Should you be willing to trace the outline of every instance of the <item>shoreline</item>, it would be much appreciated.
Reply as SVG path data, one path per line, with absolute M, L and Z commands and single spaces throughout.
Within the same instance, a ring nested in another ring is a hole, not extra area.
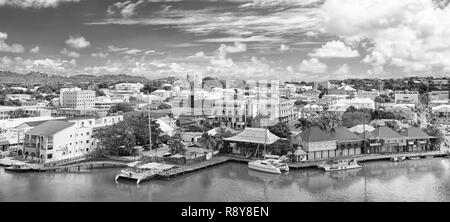
M 120 161 L 113 159 L 98 161 L 84 161 L 63 166 L 44 167 L 36 164 L 30 164 L 31 172 L 46 172 L 50 171 L 59 172 L 79 172 L 80 170 L 93 169 L 121 168 L 126 167 L 128 162 Z M 163 178 L 169 178 L 197 171 L 203 169 L 229 162 L 247 163 L 254 160 L 231 155 L 220 155 L 209 160 L 189 165 L 180 165 L 176 169 L 167 171 L 159 176 Z M 394 157 L 402 157 L 411 158 L 418 157 L 421 159 L 439 157 L 446 157 L 449 155 L 441 151 L 432 151 L 428 152 L 393 154 L 377 154 L 340 157 L 338 159 L 355 159 L 359 162 L 363 162 L 382 161 L 389 160 Z M 315 168 L 320 168 L 317 166 L 336 158 L 326 158 L 328 159 L 299 162 L 287 162 L 289 168 L 295 170 Z M 3 168 L 8 166 L 0 164 Z

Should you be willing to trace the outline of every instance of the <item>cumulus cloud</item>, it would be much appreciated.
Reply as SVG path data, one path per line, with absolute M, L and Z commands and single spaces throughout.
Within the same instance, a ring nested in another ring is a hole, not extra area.
M 352 49 L 344 44 L 343 42 L 334 40 L 329 42 L 328 42 L 321 46 L 321 48 L 316 49 L 311 53 L 307 54 L 311 57 L 328 58 L 334 57 L 335 58 L 345 58 L 358 57 L 359 55 L 358 51 Z
M 88 47 L 92 44 L 90 42 L 86 40 L 83 36 L 76 37 L 70 36 L 65 42 L 67 45 L 73 48 L 79 49 Z
M 232 53 L 239 53 L 247 51 L 247 47 L 246 44 L 238 42 L 235 42 L 234 45 L 229 45 L 221 44 L 219 48 L 218 49 L 218 53 L 220 57 L 225 57 L 227 54 Z
M 344 64 L 338 68 L 334 73 L 334 74 L 339 75 L 348 75 L 349 73 L 349 71 L 350 67 L 346 64 Z
M 280 46 L 280 50 L 281 52 L 285 52 L 290 50 L 290 46 L 285 44 L 281 44 Z
M 31 49 L 30 48 L 30 53 L 39 53 L 40 49 L 39 46 L 37 46 L 35 47 Z
M 10 45 L 6 43 L 7 37 L 8 39 L 8 35 L 9 34 L 0 32 L 0 52 L 18 53 L 21 53 L 25 50 L 23 46 L 19 44 L 14 44 Z
M 92 53 L 91 56 L 94 57 L 101 58 L 105 58 L 110 54 L 107 53 L 100 52 L 96 53 Z
M 327 0 L 323 5 L 320 12 L 326 32 L 335 34 L 343 38 L 362 39 L 369 39 L 372 44 L 367 49 L 368 54 L 362 62 L 372 65 L 375 71 L 380 72 L 386 66 L 393 66 L 400 67 L 407 71 L 427 71 L 435 67 L 445 67 L 450 65 L 450 28 L 450 7 L 441 1 L 421 0 L 398 0 L 394 1 L 374 0 L 369 1 L 361 0 Z
M 122 17 L 126 18 L 134 16 L 136 14 L 136 10 L 137 8 L 145 3 L 143 0 L 141 0 L 134 3 L 130 1 L 121 2 L 117 2 L 114 4 L 109 6 L 107 10 L 107 14 L 111 16 L 112 15 L 116 14 L 116 12 L 119 12 L 122 16 Z
M 316 58 L 310 58 L 312 59 L 302 61 L 299 66 L 299 71 L 301 72 L 318 73 L 322 73 L 326 71 L 327 67 L 327 65 L 321 62 Z
M 43 58 L 45 59 L 25 59 L 21 57 L 16 57 L 12 59 L 8 57 L 4 57 L 0 59 L 0 69 L 12 71 L 20 73 L 26 73 L 31 71 L 35 71 L 48 73 L 53 74 L 66 74 L 71 72 L 76 65 L 76 63 L 74 59 L 69 60 L 57 59 Z
M 60 51 L 60 53 L 66 55 L 70 57 L 76 58 L 80 57 L 80 54 L 78 52 L 67 50 L 65 47 L 64 49 Z
M 81 0 L 0 0 L 0 6 L 9 6 L 23 8 L 55 8 L 60 5 L 59 4 L 63 3 L 72 2 L 78 2 Z
M 108 48 L 109 51 L 112 52 L 118 52 L 127 50 L 130 48 L 120 48 L 113 45 L 109 45 Z

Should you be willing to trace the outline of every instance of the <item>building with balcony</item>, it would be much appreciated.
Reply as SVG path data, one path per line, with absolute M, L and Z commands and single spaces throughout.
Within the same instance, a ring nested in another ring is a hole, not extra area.
M 363 154 L 391 153 L 406 152 L 407 150 L 406 142 L 406 138 L 396 132 L 388 127 L 384 126 L 382 127 L 377 127 L 374 131 L 370 132 L 366 132 L 365 134 L 360 134 L 359 136 L 366 139 L 366 147 L 363 148 Z
M 323 132 L 319 127 L 310 127 L 301 133 L 297 135 L 292 138 L 293 144 L 300 146 L 307 154 L 307 160 L 326 159 L 324 158 L 336 157 L 336 150 L 337 140 L 333 138 L 327 133 Z
M 428 151 L 433 149 L 433 144 L 437 138 L 435 137 L 430 136 L 418 128 L 411 127 L 404 130 L 404 131 L 400 134 L 406 138 L 406 150 L 410 152 L 424 151 Z
M 95 91 L 91 90 L 83 90 L 79 88 L 63 88 L 61 89 L 60 90 L 60 100 L 61 106 L 73 108 L 78 109 L 91 109 L 94 107 L 95 103 Z
M 363 139 L 345 127 L 335 127 L 330 130 L 329 133 L 331 137 L 331 138 L 335 139 L 337 143 L 336 148 L 336 152 L 333 156 L 343 156 L 360 155 L 361 153 L 361 149 L 363 146 Z

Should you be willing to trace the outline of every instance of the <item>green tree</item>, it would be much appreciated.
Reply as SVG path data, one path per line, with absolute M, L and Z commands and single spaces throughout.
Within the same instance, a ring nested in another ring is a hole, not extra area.
M 162 104 L 158 105 L 157 109 L 159 110 L 164 109 L 171 109 L 171 106 L 167 104 L 163 103 L 160 103 Z
M 130 105 L 132 104 L 126 103 L 119 103 L 117 104 L 116 104 L 110 108 L 109 113 L 125 112 L 129 112 L 134 110 L 134 108 Z
M 149 144 L 149 131 L 148 118 L 146 117 L 139 116 L 137 117 L 127 118 L 125 121 L 133 128 L 135 137 L 136 143 L 143 146 L 147 144 Z M 159 144 L 161 144 L 161 137 L 163 134 L 159 124 L 155 121 L 157 120 L 152 120 L 151 123 L 151 131 L 152 143 L 152 147 L 158 147 Z
M 275 135 L 281 138 L 288 138 L 290 137 L 292 133 L 290 129 L 285 123 L 279 122 L 277 124 L 268 127 L 268 130 Z
M 371 120 L 371 115 L 370 110 L 365 109 L 361 109 L 359 110 L 353 107 L 349 107 L 346 112 L 345 111 L 341 118 L 342 124 L 342 125 L 348 128 L 350 128 L 356 125 L 369 123 Z
M 181 141 L 180 139 L 176 138 L 172 138 L 168 143 L 169 148 L 169 152 L 173 154 L 180 154 L 184 155 L 186 153 L 186 149 L 184 145 Z
M 431 144 L 434 149 L 440 149 L 441 144 L 445 141 L 445 138 L 441 131 L 438 129 L 436 125 L 428 125 L 427 127 L 422 129 L 424 132 L 430 136 L 436 137 L 436 139 L 434 140 L 432 140 L 432 144 Z
M 211 136 L 206 132 L 202 134 L 202 135 L 198 140 L 198 141 L 202 147 L 208 149 L 212 150 L 216 149 L 217 145 L 217 142 L 214 137 Z
M 22 109 L 16 109 L 18 110 L 14 110 L 8 111 L 8 114 L 10 118 L 23 118 L 30 117 L 30 115 L 26 113 L 26 111 Z
M 111 126 L 106 127 L 103 129 L 95 132 L 93 136 L 98 140 L 98 148 L 97 155 L 105 155 L 122 156 L 131 155 L 132 151 L 136 144 L 136 139 L 134 134 L 135 132 L 132 126 L 124 121 L 118 123 Z

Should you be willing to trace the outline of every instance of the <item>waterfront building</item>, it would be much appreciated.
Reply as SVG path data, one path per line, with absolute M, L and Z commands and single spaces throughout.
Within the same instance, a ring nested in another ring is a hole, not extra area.
M 419 96 L 419 92 L 417 91 L 411 91 L 405 90 L 407 91 L 395 91 L 394 94 L 394 99 L 395 103 L 406 103 L 413 104 L 420 103 Z
M 360 124 L 358 125 L 357 125 L 353 127 L 349 128 L 349 131 L 355 133 L 360 134 L 364 132 L 364 131 L 371 132 L 375 130 L 375 128 L 369 125 L 365 124 L 366 125 Z
M 388 127 L 384 126 L 382 127 L 377 127 L 374 131 L 361 134 L 359 136 L 363 138 L 365 136 L 367 147 L 363 148 L 363 154 L 389 153 L 407 152 L 406 143 L 406 138 L 396 132 Z
M 280 138 L 272 133 L 268 129 L 262 128 L 254 128 L 246 127 L 242 132 L 237 135 L 227 138 L 223 140 L 228 142 L 232 148 L 232 153 L 235 154 L 242 155 L 246 157 L 260 156 L 260 157 L 270 152 L 267 147 L 272 144 L 279 140 Z M 267 149 L 264 152 L 264 147 Z
M 438 138 L 430 136 L 424 132 L 420 129 L 418 128 L 412 127 L 404 130 L 404 131 L 400 134 L 406 138 L 406 144 L 407 148 L 406 148 L 408 152 L 425 151 L 427 151 L 432 150 L 433 146 L 432 145 L 435 141 Z
M 331 138 L 335 139 L 337 143 L 336 148 L 336 152 L 334 156 L 339 156 L 360 155 L 361 153 L 361 149 L 363 146 L 363 139 L 345 127 L 334 127 L 336 128 L 332 128 L 329 132 Z
M 314 126 L 307 129 L 293 138 L 293 144 L 301 146 L 304 151 L 308 154 L 307 158 L 308 160 L 323 159 L 337 156 L 336 155 L 336 150 L 337 140 L 333 138 L 327 133 L 323 132 L 319 127 Z

